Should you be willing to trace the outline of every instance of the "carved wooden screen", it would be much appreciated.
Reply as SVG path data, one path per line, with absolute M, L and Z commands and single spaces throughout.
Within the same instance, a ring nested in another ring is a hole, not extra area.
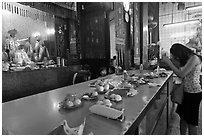
M 105 57 L 105 38 L 104 34 L 105 30 L 104 15 L 105 14 L 100 14 L 96 15 L 93 16 L 91 15 L 85 17 L 84 20 L 83 25 L 83 29 L 82 36 L 81 36 L 83 40 L 82 47 L 83 45 L 82 53 L 83 51 L 83 57 L 87 59 L 104 59 Z

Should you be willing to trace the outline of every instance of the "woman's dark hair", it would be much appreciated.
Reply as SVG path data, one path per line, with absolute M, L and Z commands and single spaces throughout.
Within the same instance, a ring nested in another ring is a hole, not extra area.
M 197 55 L 201 60 L 201 56 L 200 56 L 196 54 L 190 49 L 183 45 L 179 43 L 175 43 L 175 45 L 174 43 L 170 49 L 170 53 L 174 56 L 173 57 L 180 62 L 181 67 L 185 65 L 190 57 L 192 56 L 190 55 Z

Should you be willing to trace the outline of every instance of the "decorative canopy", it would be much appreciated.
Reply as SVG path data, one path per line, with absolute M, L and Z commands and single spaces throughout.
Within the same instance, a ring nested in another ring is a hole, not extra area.
M 67 9 L 76 11 L 76 2 L 52 2 L 59 6 L 63 7 Z
M 16 29 L 11 29 L 13 30 L 9 30 L 8 33 L 11 34 L 17 34 L 18 33 Z

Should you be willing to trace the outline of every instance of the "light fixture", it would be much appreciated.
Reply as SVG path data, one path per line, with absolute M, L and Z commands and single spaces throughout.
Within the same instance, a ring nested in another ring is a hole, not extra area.
M 186 10 L 192 10 L 201 9 L 202 7 L 202 5 L 198 5 L 200 6 L 194 6 L 186 7 Z
M 183 25 L 196 23 L 201 22 L 197 19 L 195 20 L 190 20 L 178 22 L 165 24 L 162 26 L 167 27 L 178 26 Z
M 53 28 L 51 29 L 47 29 L 47 34 L 50 35 L 55 33 L 55 29 Z
M 123 2 L 124 9 L 127 13 L 128 12 L 130 7 L 130 3 L 128 2 Z
M 188 37 L 192 36 L 197 32 L 194 31 L 187 31 L 189 32 L 185 32 L 173 33 L 170 37 L 170 38 L 174 38 L 185 37 L 183 36 Z

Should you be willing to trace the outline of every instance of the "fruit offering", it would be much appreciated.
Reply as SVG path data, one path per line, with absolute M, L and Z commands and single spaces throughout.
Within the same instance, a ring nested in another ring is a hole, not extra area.
M 138 91 L 136 89 L 132 88 L 131 88 L 127 94 L 127 96 L 134 96 L 138 94 Z
M 131 88 L 132 86 L 129 82 L 125 81 L 124 81 L 117 87 L 122 88 Z
M 77 96 L 76 98 L 76 95 L 74 95 L 68 94 L 62 102 L 60 102 L 60 107 L 69 109 L 78 107 L 82 105 L 82 103 L 81 98 L 80 100 Z
M 93 91 L 95 92 L 85 93 L 82 97 L 82 98 L 87 100 L 96 99 L 98 96 L 98 92 Z
M 112 105 L 111 101 L 109 99 L 106 99 L 102 100 L 97 101 L 96 105 L 97 104 L 100 105 L 104 105 L 108 107 L 111 107 Z
M 142 85 L 142 84 L 146 84 L 150 81 L 149 80 L 144 78 L 145 77 L 141 77 L 141 78 L 137 80 L 138 83 Z
M 122 97 L 120 95 L 116 94 L 112 94 L 109 96 L 110 100 L 118 102 L 122 100 Z
M 100 93 L 104 93 L 108 91 L 110 87 L 108 83 L 104 84 L 102 84 L 96 85 L 96 90 Z

